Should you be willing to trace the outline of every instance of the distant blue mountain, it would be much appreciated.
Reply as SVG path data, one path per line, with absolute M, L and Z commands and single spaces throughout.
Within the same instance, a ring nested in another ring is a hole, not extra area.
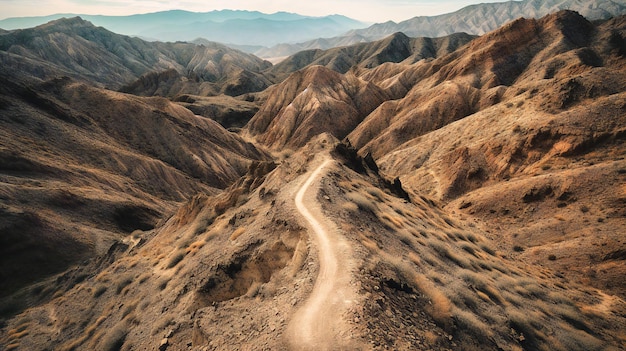
M 97 26 L 102 26 L 116 33 L 162 41 L 190 41 L 200 37 L 213 41 L 241 45 L 260 45 L 269 46 L 287 42 L 295 42 L 322 37 L 335 36 L 352 29 L 365 28 L 368 24 L 339 15 L 334 15 L 323 17 L 311 17 L 285 12 L 267 14 L 256 11 L 224 10 L 201 13 L 178 10 L 126 16 L 112 16 L 69 14 L 57 14 L 48 16 L 11 18 L 0 20 L 0 28 L 9 30 L 34 27 L 61 18 L 79 16 Z

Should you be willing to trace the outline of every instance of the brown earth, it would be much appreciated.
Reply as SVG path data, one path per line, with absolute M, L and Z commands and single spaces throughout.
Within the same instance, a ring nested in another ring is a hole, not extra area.
M 324 257 L 324 245 L 310 237 L 305 219 L 296 208 L 296 195 L 317 168 L 317 193 L 305 196 L 305 207 L 318 207 L 313 216 L 317 221 L 330 222 L 349 250 L 343 250 L 342 257 L 351 261 L 348 279 L 331 280 L 355 292 L 353 297 L 326 326 L 330 344 L 320 340 L 313 349 L 329 349 L 346 342 L 352 349 L 397 350 L 497 349 L 584 350 L 623 346 L 624 301 L 559 277 L 553 271 L 507 257 L 473 220 L 452 218 L 429 197 L 419 197 L 409 202 L 392 194 L 375 172 L 361 165 L 359 174 L 347 166 L 359 163 L 329 136 L 322 136 L 285 160 L 273 172 L 271 163 L 253 166 L 246 177 L 218 196 L 196 196 L 158 229 L 135 233 L 126 244 L 118 243 L 101 259 L 64 275 L 60 282 L 73 281 L 73 288 L 59 283 L 49 286 L 59 297 L 8 321 L 0 337 L 7 349 L 80 349 L 273 349 L 303 348 L 304 335 L 288 334 L 288 325 L 298 317 L 322 268 L 317 256 Z M 320 168 L 322 157 L 335 159 Z
M 253 117 L 246 127 L 246 132 L 255 137 L 261 142 L 275 149 L 281 148 L 285 146 L 294 147 L 304 146 L 313 136 L 326 132 L 330 133 L 338 138 L 343 138 L 361 122 L 363 118 L 387 98 L 386 94 L 378 87 L 360 79 L 353 75 L 343 75 L 322 66 L 312 66 L 302 71 L 296 72 L 283 82 L 270 88 L 266 93 L 267 97 L 258 113 Z
M 142 98 L 103 90 L 62 78 L 44 82 L 24 79 L 3 71 L 0 104 L 2 125 L 0 148 L 0 164 L 2 204 L 2 261 L 0 273 L 3 288 L 0 297 L 7 298 L 25 285 L 65 269 L 95 254 L 104 254 L 112 243 L 136 230 L 148 230 L 153 228 L 193 194 L 200 192 L 215 193 L 239 179 L 253 161 L 267 159 L 268 155 L 223 128 L 211 120 L 193 115 L 190 111 L 161 98 Z M 10 299 L 2 302 L 2 311 L 22 308 L 23 302 Z
M 4 309 L 0 327 L 0 347 L 9 350 L 147 350 L 288 350 L 292 349 L 423 350 L 619 350 L 626 347 L 626 304 L 624 295 L 626 206 L 625 122 L 626 17 L 592 24 L 575 13 L 564 11 L 536 20 L 518 20 L 441 57 L 410 63 L 384 63 L 373 68 L 356 67 L 345 75 L 321 66 L 307 67 L 253 98 L 262 107 L 240 134 L 271 150 L 272 156 L 219 126 L 161 98 L 142 98 L 102 90 L 65 79 L 43 82 L 3 73 L 11 84 L 1 87 L 0 105 L 12 133 L 3 137 L 7 165 L 2 171 L 5 226 L 0 234 L 10 244 L 23 233 L 43 245 L 28 259 L 55 258 L 43 252 L 77 252 L 89 241 L 71 240 L 72 229 L 90 238 L 104 237 L 102 255 L 76 265 L 49 279 L 29 278 L 4 306 L 19 303 L 19 309 Z M 136 207 L 111 220 L 99 210 L 122 198 Z M 162 170 L 147 169 L 135 178 L 115 167 L 140 165 L 154 161 Z M 56 128 L 57 134 L 26 134 L 37 127 Z M 32 195 L 52 193 L 56 186 L 70 190 L 47 198 Z M 96 209 L 85 206 L 88 190 Z M 97 229 L 91 237 L 81 226 Z M 104 147 L 108 155 L 93 154 Z

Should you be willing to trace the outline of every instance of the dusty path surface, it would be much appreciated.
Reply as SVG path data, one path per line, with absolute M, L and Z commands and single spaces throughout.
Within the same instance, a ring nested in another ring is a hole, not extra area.
M 318 275 L 312 292 L 305 304 L 297 311 L 289 325 L 288 333 L 291 348 L 295 350 L 351 350 L 358 349 L 351 338 L 344 314 L 353 303 L 356 295 L 350 286 L 350 270 L 352 266 L 350 249 L 338 231 L 322 214 L 320 205 L 316 200 L 316 192 L 319 186 L 311 186 L 319 180 L 320 176 L 333 160 L 326 159 L 323 163 L 314 170 L 300 188 L 295 198 L 296 208 L 306 220 L 314 242 L 317 246 L 320 266 Z

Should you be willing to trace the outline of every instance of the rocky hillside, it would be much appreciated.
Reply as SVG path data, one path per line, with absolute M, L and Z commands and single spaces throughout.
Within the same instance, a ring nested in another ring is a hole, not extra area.
M 623 321 L 624 301 L 561 279 L 554 272 L 507 258 L 494 247 L 488 233 L 476 227 L 473 220 L 455 220 L 426 195 L 407 200 L 390 189 L 378 175 L 331 136 L 318 137 L 277 166 L 270 164 L 259 165 L 225 192 L 215 196 L 198 195 L 154 231 L 137 232 L 132 243 L 114 245 L 106 256 L 65 274 L 59 282 L 30 292 L 35 295 L 52 294 L 62 296 L 10 320 L 0 335 L 0 342 L 10 349 L 35 349 L 44 344 L 58 350 L 83 349 L 251 349 L 255 348 L 281 350 L 343 347 L 374 350 L 459 349 L 597 350 L 619 346 Z M 333 281 L 334 291 L 342 291 L 342 296 L 328 313 L 334 317 L 316 326 L 324 328 L 324 338 L 311 343 L 300 333 L 297 321 L 318 273 L 324 268 L 317 255 L 324 248 L 317 243 L 295 206 L 294 196 L 315 170 L 322 171 L 306 201 L 319 220 L 330 225 L 333 242 L 337 242 L 348 281 Z
M 269 48 L 260 49 L 254 54 L 265 58 L 290 56 L 302 50 L 321 49 L 329 49 L 335 47 L 379 40 L 399 31 L 410 37 L 428 37 L 435 38 L 463 32 L 473 35 L 481 35 L 494 30 L 507 23 L 521 17 L 537 19 L 560 10 L 567 10 L 576 11 L 590 20 L 600 20 L 626 14 L 626 5 L 621 1 L 609 0 L 605 1 L 585 0 L 524 0 L 522 1 L 506 1 L 471 5 L 452 13 L 435 16 L 419 16 L 397 23 L 391 21 L 376 24 L 364 29 L 356 29 L 336 37 L 313 40 L 296 44 L 282 44 Z
M 481 37 L 452 53 L 435 59 L 416 62 L 386 63 L 371 69 L 362 68 L 344 75 L 345 79 L 366 82 L 376 93 L 373 98 L 361 97 L 362 101 L 383 101 L 351 131 L 347 139 L 363 155 L 371 154 L 390 178 L 399 177 L 413 195 L 427 194 L 462 209 L 465 214 L 478 214 L 490 224 L 501 210 L 512 220 L 501 243 L 516 256 L 528 257 L 525 246 L 535 247 L 531 252 L 547 252 L 540 257 L 528 258 L 554 267 L 559 247 L 556 243 L 566 239 L 558 234 L 572 229 L 569 218 L 581 207 L 587 214 L 601 192 L 598 187 L 583 197 L 563 182 L 570 177 L 591 177 L 593 184 L 613 184 L 612 195 L 603 200 L 597 220 L 581 216 L 576 221 L 594 221 L 592 228 L 598 227 L 610 233 L 624 224 L 622 203 L 623 191 L 619 186 L 622 164 L 624 124 L 621 101 L 626 82 L 624 78 L 624 16 L 595 26 L 577 13 L 565 11 L 536 20 L 520 19 Z M 294 132 L 306 124 L 293 124 L 302 116 L 316 116 L 318 130 L 343 137 L 326 113 L 325 104 L 301 104 L 303 93 L 296 99 L 280 99 L 290 94 L 273 94 L 269 89 L 267 101 L 247 127 L 262 142 L 273 147 L 302 145 L 307 139 Z M 613 277 L 625 268 L 604 269 L 602 274 L 596 272 L 606 263 L 600 258 L 618 256 L 610 247 L 601 247 L 588 253 L 576 255 L 577 268 L 563 271 L 579 279 L 588 266 L 596 264 L 594 285 L 617 292 Z M 498 192 L 480 193 L 481 188 L 492 192 L 490 187 L 519 178 L 524 180 L 516 191 L 525 192 L 516 202 L 513 197 L 501 199 Z M 325 95 L 303 101 L 332 101 L 347 106 L 334 96 L 343 92 L 342 84 L 334 84 L 335 88 L 321 92 Z M 462 200 L 469 195 L 498 208 L 477 210 L 472 207 L 476 200 Z M 333 116 L 359 116 L 355 119 L 343 117 L 342 121 L 359 121 L 361 115 L 338 113 L 334 110 Z M 555 208 L 534 213 L 545 200 Z M 285 82 L 294 82 L 310 68 L 294 75 Z M 557 267 L 565 268 L 573 260 L 562 260 Z M 570 245 L 580 242 L 580 234 L 575 234 Z M 536 224 L 528 229 L 523 218 Z M 316 83 L 306 82 L 296 92 Z M 609 240 L 621 240 L 616 236 L 608 234 Z M 610 181 L 601 179 L 614 172 Z M 324 74 L 317 84 L 327 81 Z M 280 92 L 290 91 L 281 85 Z M 338 82 L 343 76 L 333 75 Z
M 461 33 L 439 38 L 410 38 L 402 33 L 396 33 L 380 41 L 353 45 L 326 50 L 305 50 L 289 57 L 272 67 L 267 74 L 276 81 L 280 81 L 289 74 L 308 66 L 321 65 L 341 73 L 346 73 L 349 69 L 364 68 L 373 68 L 387 62 L 397 63 L 401 62 L 414 63 L 420 60 L 439 57 L 452 52 L 471 41 L 474 37 Z
M 402 32 L 409 36 L 419 36 L 438 37 L 460 32 L 481 35 L 492 31 L 509 22 L 521 17 L 537 19 L 560 10 L 567 10 L 579 12 L 583 16 L 591 20 L 606 19 L 626 13 L 626 6 L 623 2 L 610 0 L 601 2 L 590 0 L 525 0 L 521 1 L 506 1 L 495 3 L 487 3 L 468 6 L 453 13 L 436 16 L 425 16 L 417 17 L 398 23 L 389 22 L 375 25 L 363 30 L 356 30 L 352 33 L 371 39 L 377 39 L 395 32 Z
M 359 124 L 361 120 L 387 98 L 386 94 L 378 87 L 360 79 L 353 75 L 343 75 L 322 66 L 311 66 L 304 70 L 295 73 L 283 82 L 270 88 L 266 93 L 268 97 L 261 108 L 246 126 L 246 131 L 263 143 L 277 149 L 287 146 L 294 147 L 304 146 L 314 136 L 325 132 L 329 132 L 342 139 Z
M 626 348 L 626 238 L 626 16 L 593 23 L 575 12 L 562 11 L 537 19 L 519 19 L 449 51 L 439 44 L 437 54 L 418 61 L 409 47 L 435 48 L 397 34 L 387 44 L 336 51 L 356 57 L 346 73 L 303 59 L 302 67 L 274 86 L 243 99 L 261 108 L 238 135 L 163 98 L 133 96 L 105 90 L 65 78 L 42 81 L 2 67 L 0 103 L 2 126 L 0 176 L 2 255 L 0 277 L 14 288 L 1 297 L 0 348 L 10 350 L 251 350 L 620 350 Z M 178 96 L 181 104 L 217 109 L 236 102 L 189 95 Z
M 86 258 L 105 253 L 113 242 L 138 229 L 145 230 L 153 228 L 182 202 L 199 192 L 214 193 L 228 186 L 244 174 L 254 161 L 267 159 L 266 155 L 211 120 L 196 116 L 188 110 L 161 98 L 142 98 L 100 89 L 64 78 L 42 81 L 27 77 L 3 67 L 0 103 L 2 125 L 0 151 L 0 169 L 2 201 L 1 212 L 2 254 L 0 276 L 3 287 L 0 298 L 6 298 L 30 282 L 60 271 Z M 3 300 L 2 310 L 20 308 L 25 301 Z
M 218 10 L 207 12 L 192 12 L 180 10 L 171 10 L 127 16 L 113 16 L 72 14 L 60 14 L 38 17 L 19 17 L 0 20 L 0 28 L 9 29 L 22 29 L 36 26 L 65 17 L 80 17 L 95 24 L 106 28 L 116 33 L 159 41 L 191 41 L 201 37 L 207 40 L 243 46 L 271 46 L 278 43 L 304 41 L 319 37 L 332 37 L 356 28 L 365 28 L 367 25 L 359 21 L 340 15 L 332 15 L 321 17 L 304 16 L 295 13 L 279 12 L 269 14 L 256 11 L 230 10 Z
M 34 28 L 9 31 L 0 35 L 0 56 L 5 66 L 16 67 L 44 80 L 61 74 L 116 90 L 126 85 L 125 90 L 142 95 L 160 94 L 166 96 L 181 92 L 212 94 L 227 93 L 233 95 L 262 90 L 270 84 L 258 72 L 271 67 L 269 63 L 251 55 L 214 43 L 199 45 L 184 43 L 150 43 L 139 39 L 116 34 L 76 17 L 54 21 Z

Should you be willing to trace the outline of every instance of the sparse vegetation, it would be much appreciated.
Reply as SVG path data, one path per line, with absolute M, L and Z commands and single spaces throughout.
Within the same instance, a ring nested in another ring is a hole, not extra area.
M 165 290 L 170 280 L 170 279 L 165 277 L 158 280 L 157 285 L 158 289 L 161 291 Z
M 94 298 L 97 298 L 104 294 L 107 290 L 107 286 L 103 285 L 100 285 L 94 290 L 93 295 Z
M 133 281 L 133 278 L 128 276 L 127 277 L 123 277 L 116 286 L 116 294 L 120 294 L 126 286 L 130 285 Z
M 315 323 L 313 340 L 328 338 L 331 348 L 385 350 L 617 350 L 626 341 L 623 290 L 624 125 L 624 58 L 618 55 L 622 20 L 589 22 L 573 12 L 561 12 L 541 20 L 519 19 L 493 34 L 415 40 L 400 34 L 381 42 L 340 49 L 342 56 L 324 62 L 325 51 L 305 52 L 275 70 L 246 70 L 223 80 L 215 79 L 234 59 L 217 44 L 204 44 L 177 56 L 177 68 L 143 77 L 133 87 L 173 98 L 147 98 L 99 88 L 88 78 L 120 62 L 98 59 L 99 69 L 75 71 L 60 61 L 39 64 L 37 56 L 49 52 L 48 38 L 55 38 L 53 58 L 61 54 L 69 37 L 84 66 L 92 63 L 88 53 L 104 39 L 128 60 L 153 44 L 119 37 L 73 19 L 57 36 L 54 23 L 27 32 L 29 39 L 37 38 L 37 48 L 23 46 L 10 30 L 0 36 L 14 48 L 1 73 L 0 122 L 3 132 L 0 169 L 8 185 L 1 190 L 0 227 L 6 245 L 2 275 L 20 278 L 0 300 L 0 349 L 103 350 L 217 348 L 262 349 L 298 348 L 301 338 L 287 339 Z M 233 133 L 179 105 L 197 109 L 200 102 L 223 100 L 234 106 L 246 99 L 245 109 L 259 110 L 251 125 Z M 257 81 L 276 86 L 266 91 L 233 98 L 194 96 L 225 93 L 212 85 L 229 84 L 228 92 Z M 304 184 L 311 184 L 303 202 L 329 235 L 311 230 L 294 198 Z M 120 82 L 139 73 L 120 66 L 111 81 Z M 421 56 L 392 57 L 398 47 L 421 51 Z M 170 79 L 182 85 L 189 94 L 173 95 Z M 335 67 L 303 67 L 312 59 Z M 324 301 L 314 317 L 300 315 L 320 306 L 309 302 Z M 176 51 L 185 43 L 157 45 Z M 73 36 L 72 30 L 84 30 L 90 38 Z M 374 60 L 358 62 L 365 50 Z M 221 60 L 207 60 L 217 50 Z M 11 69 L 14 60 L 24 69 Z
M 229 239 L 232 241 L 237 240 L 238 237 L 244 233 L 245 233 L 246 229 L 245 227 L 239 227 L 232 233 Z
M 185 250 L 180 250 L 172 254 L 166 266 L 167 270 L 173 268 L 177 265 L 184 259 L 186 254 Z
M 106 351 L 120 351 L 124 343 L 128 333 L 128 326 L 124 323 L 120 323 L 113 328 L 107 333 L 102 342 L 101 346 L 101 350 Z
M 377 206 L 373 202 L 363 195 L 359 193 L 355 192 L 351 192 L 346 195 L 347 199 L 356 205 L 362 211 L 374 214 L 378 213 L 377 212 Z

